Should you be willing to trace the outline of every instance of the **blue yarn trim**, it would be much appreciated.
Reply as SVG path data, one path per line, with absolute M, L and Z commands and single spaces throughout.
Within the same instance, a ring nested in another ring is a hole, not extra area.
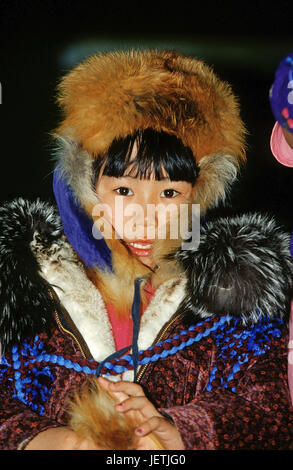
M 157 362 L 160 358 L 165 358 L 176 353 L 197 342 L 201 341 L 201 339 L 210 335 L 214 330 L 215 332 L 220 325 L 224 325 L 232 318 L 228 315 L 221 317 L 220 322 L 215 322 L 211 328 L 207 329 L 202 333 L 198 333 L 194 338 L 189 338 L 186 342 L 182 341 L 179 346 L 174 346 L 170 349 L 165 349 L 159 354 L 155 354 L 150 357 L 145 357 L 137 362 L 140 365 L 145 365 L 151 362 Z M 166 343 L 171 343 L 175 339 L 180 339 L 180 337 L 188 334 L 188 332 L 193 331 L 200 326 L 206 322 L 204 321 L 192 326 L 187 330 L 182 331 L 180 334 L 173 337 L 160 342 L 155 345 L 150 347 L 145 351 L 151 351 L 160 346 Z M 124 372 L 128 370 L 128 368 L 121 366 L 116 366 L 113 364 L 105 361 L 104 366 L 111 370 L 120 373 Z M 132 356 L 130 355 L 126 355 L 122 357 L 121 356 L 120 360 L 125 360 L 131 365 L 133 365 Z M 144 351 L 140 351 L 139 354 L 143 354 Z
M 84 373 L 88 375 L 96 374 L 99 368 L 91 368 L 87 366 L 82 366 L 78 363 L 64 358 L 63 356 L 54 354 L 49 354 L 45 351 L 40 351 L 43 345 L 40 342 L 34 349 L 28 345 L 23 345 L 22 353 L 27 352 L 32 356 L 34 356 L 24 363 L 25 366 L 36 363 L 44 362 L 49 364 L 53 364 Z M 199 341 L 203 338 L 208 336 L 219 328 L 219 326 L 224 325 L 232 318 L 229 315 L 221 317 L 220 322 L 215 322 L 213 326 L 202 333 L 197 334 L 194 338 L 189 338 L 186 342 L 182 342 L 177 346 L 173 346 L 170 350 L 165 349 L 159 354 L 155 354 L 150 357 L 145 357 L 138 361 L 138 365 L 144 365 L 149 363 L 158 361 L 161 358 L 165 358 Z M 109 370 L 109 373 L 105 375 L 110 375 L 111 371 L 120 374 L 129 370 L 129 367 L 118 365 L 114 362 L 123 360 L 129 363 L 130 366 L 133 366 L 133 360 L 132 355 L 126 354 L 121 357 L 112 363 L 110 362 L 104 362 L 103 366 Z M 182 331 L 180 334 L 159 343 L 147 349 L 146 351 L 152 351 L 153 349 L 166 343 L 170 343 L 174 339 L 179 339 L 205 322 L 201 322 L 200 324 L 194 325 L 187 330 Z M 19 357 L 18 346 L 14 346 L 12 350 L 13 366 L 14 370 L 18 370 L 21 364 Z M 34 345 L 38 340 L 38 336 L 35 336 Z M 139 355 L 143 354 L 145 351 L 139 351 Z
M 138 365 L 145 365 L 151 362 L 155 362 L 162 358 L 175 354 L 179 351 L 188 347 L 213 333 L 218 347 L 220 351 L 218 357 L 219 359 L 232 358 L 238 353 L 233 349 L 235 342 L 225 343 L 226 339 L 223 337 L 233 333 L 239 325 L 240 320 L 235 318 L 227 332 L 227 325 L 232 319 L 231 315 L 221 316 L 219 321 L 214 323 L 212 327 L 205 329 L 202 333 L 198 333 L 195 337 L 191 337 L 186 341 L 182 341 L 178 346 L 174 346 L 170 349 L 165 349 L 159 354 L 154 354 L 150 357 L 146 356 L 138 361 Z M 239 364 L 246 362 L 248 357 L 251 353 L 255 356 L 265 353 L 269 348 L 269 344 L 262 344 L 265 340 L 270 341 L 268 334 L 278 338 L 281 334 L 279 327 L 284 322 L 278 318 L 270 321 L 260 321 L 258 324 L 249 326 L 239 334 L 235 333 L 233 338 L 238 339 L 237 348 L 242 347 L 244 342 L 248 340 L 246 357 L 238 357 Z M 31 348 L 26 351 L 33 357 L 24 363 L 26 365 L 34 363 L 43 362 L 60 366 L 90 375 L 96 374 L 99 368 L 91 368 L 87 366 L 82 366 L 77 362 L 66 359 L 62 356 L 54 354 L 49 354 L 43 350 L 39 353 L 35 348 Z M 114 364 L 119 361 L 124 361 L 128 362 L 129 366 L 133 366 L 133 360 L 132 355 L 126 354 L 112 362 L 107 361 L 103 362 L 103 366 L 109 370 L 108 375 L 112 372 L 120 374 L 129 370 L 129 367 Z M 206 322 L 202 321 L 201 323 L 194 325 L 175 336 L 150 347 L 146 351 L 140 350 L 138 355 L 143 355 L 144 352 L 151 352 L 156 348 L 172 341 L 186 335 Z M 19 356 L 17 352 L 17 345 L 12 349 L 15 350 L 13 367 L 17 370 L 20 365 Z M 39 351 L 42 347 L 41 342 L 38 346 Z M 210 382 L 214 373 L 215 368 L 212 372 Z M 28 345 L 21 351 L 24 353 Z M 34 343 L 38 340 L 37 336 Z
M 20 351 L 18 346 L 14 346 L 12 349 L 12 363 L 10 366 L 14 371 L 14 388 L 12 398 L 16 398 L 36 412 L 41 416 L 45 414 L 45 409 L 44 405 L 49 401 L 52 391 L 53 384 L 55 380 L 55 376 L 53 374 L 49 365 L 46 366 L 41 369 L 36 368 L 36 367 L 24 370 L 27 375 L 23 376 L 23 372 L 20 371 L 21 365 L 21 361 L 25 356 L 27 354 L 33 354 L 43 347 L 42 343 L 37 344 L 38 336 L 36 336 L 34 340 L 34 346 L 27 344 L 23 345 Z M 33 362 L 30 360 L 24 362 L 24 367 Z M 3 357 L 0 364 L 3 365 Z
M 210 391 L 219 387 L 228 388 L 234 392 L 236 391 L 236 386 L 231 387 L 230 384 L 236 373 L 240 371 L 243 364 L 247 363 L 251 358 L 265 354 L 270 348 L 272 338 L 278 338 L 282 335 L 280 328 L 284 322 L 280 319 L 272 319 L 263 318 L 256 324 L 243 328 L 240 320 L 227 315 L 222 317 L 210 327 L 193 337 L 189 337 L 186 341 L 181 341 L 179 345 L 168 349 L 163 348 L 161 353 L 143 357 L 138 361 L 138 365 L 144 365 L 172 355 L 211 335 L 215 341 L 218 348 L 217 362 L 211 372 L 206 390 Z M 12 351 L 12 361 L 11 365 L 4 357 L 1 358 L 0 373 L 0 380 L 3 380 L 4 376 L 9 368 L 13 368 L 14 382 L 14 387 L 13 397 L 17 398 L 42 416 L 45 411 L 44 405 L 49 401 L 55 379 L 52 365 L 56 365 L 88 375 L 96 375 L 98 368 L 92 368 L 88 366 L 82 366 L 78 363 L 59 355 L 47 353 L 42 343 L 36 335 L 33 345 L 25 343 L 21 346 L 13 346 Z M 133 360 L 132 355 L 127 354 L 112 362 L 104 362 L 103 366 L 109 370 L 105 375 L 120 374 L 129 370 L 129 366 L 133 366 Z M 160 342 L 144 351 L 139 351 L 139 357 L 159 346 L 178 340 L 205 323 L 215 315 L 183 331 L 178 335 Z M 128 368 L 115 363 L 122 360 L 128 362 Z M 37 363 L 46 363 L 42 368 L 37 367 Z M 224 367 L 218 368 L 221 362 Z M 212 382 L 217 379 L 216 385 Z M 241 347 L 243 352 L 238 352 Z
M 5 356 L 0 356 L 0 383 L 3 380 L 9 368 L 13 367 L 12 366 L 7 360 Z
M 256 357 L 265 354 L 270 348 L 271 338 L 278 338 L 282 335 L 280 328 L 284 321 L 280 319 L 267 320 L 269 319 L 261 319 L 258 323 L 249 326 L 238 334 L 235 331 L 240 323 L 240 319 L 235 319 L 229 330 L 224 331 L 221 325 L 214 336 L 214 338 L 219 349 L 219 353 L 217 359 L 217 363 L 214 367 L 211 372 L 206 390 L 210 391 L 214 388 L 213 381 L 216 377 L 220 382 L 219 387 L 230 388 L 229 382 L 233 380 L 236 373 L 240 371 L 242 365 L 249 361 L 251 356 Z M 225 364 L 230 363 L 234 363 L 228 375 L 225 377 L 225 370 L 220 372 L 218 368 L 220 362 Z M 246 342 L 246 352 L 237 353 L 238 349 L 243 347 Z M 231 388 L 234 393 L 236 390 L 236 385 Z

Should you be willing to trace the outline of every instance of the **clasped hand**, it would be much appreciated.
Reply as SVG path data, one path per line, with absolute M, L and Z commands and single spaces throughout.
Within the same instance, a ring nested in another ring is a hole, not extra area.
M 141 386 L 131 382 L 123 381 L 111 382 L 101 377 L 97 380 L 101 386 L 115 396 L 119 402 L 116 406 L 117 412 L 123 413 L 127 413 L 140 423 L 135 431 L 138 438 L 137 450 L 153 450 L 158 448 L 153 440 L 147 437 L 152 433 L 159 441 L 164 449 L 169 450 L 183 450 L 184 446 L 180 435 L 177 429 L 173 423 L 159 412 L 151 402 L 147 399 Z

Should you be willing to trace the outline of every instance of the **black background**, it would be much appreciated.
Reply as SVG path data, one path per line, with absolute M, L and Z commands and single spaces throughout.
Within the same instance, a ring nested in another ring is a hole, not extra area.
M 59 117 L 54 95 L 58 80 L 69 67 L 60 57 L 73 44 L 83 43 L 89 39 L 98 43 L 109 41 L 109 45 L 130 44 L 134 48 L 143 45 L 160 46 L 168 39 L 184 51 L 183 41 L 196 51 L 198 44 L 204 45 L 201 56 L 223 80 L 229 81 L 241 104 L 241 114 L 248 128 L 247 167 L 234 187 L 227 210 L 231 212 L 258 211 L 273 213 L 289 230 L 293 229 L 293 169 L 281 166 L 271 154 L 269 143 L 270 135 L 274 122 L 269 103 L 268 94 L 279 62 L 287 52 L 293 51 L 293 3 L 284 1 L 274 3 L 257 1 L 251 2 L 207 1 L 147 2 L 123 2 L 55 1 L 51 0 L 33 1 L 0 0 L 0 80 L 2 87 L 2 102 L 0 106 L 1 140 L 0 197 L 1 201 L 17 196 L 32 198 L 52 199 L 52 173 L 53 165 L 50 132 L 57 125 Z M 226 54 L 227 48 L 233 52 Z M 225 212 L 221 207 L 217 212 Z

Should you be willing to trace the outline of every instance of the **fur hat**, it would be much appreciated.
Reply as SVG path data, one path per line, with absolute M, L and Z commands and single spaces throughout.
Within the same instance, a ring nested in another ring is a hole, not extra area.
M 63 119 L 56 131 L 60 144 L 59 162 L 68 182 L 84 208 L 91 214 L 92 208 L 97 202 L 97 197 L 92 188 L 92 161 L 105 154 L 115 138 L 122 138 L 139 130 L 150 128 L 177 136 L 186 146 L 190 147 L 200 168 L 201 174 L 194 190 L 194 202 L 201 204 L 203 211 L 216 204 L 220 199 L 224 199 L 226 190 L 235 178 L 240 163 L 245 160 L 244 139 L 245 132 L 243 123 L 240 117 L 238 103 L 229 85 L 217 78 L 212 69 L 199 60 L 173 51 L 163 51 L 150 50 L 146 51 L 117 52 L 97 55 L 91 57 L 67 74 L 59 83 L 57 100 L 63 112 Z
M 200 174 L 194 186 L 190 203 L 200 204 L 202 214 L 222 200 L 235 179 L 241 163 L 245 161 L 244 137 L 245 129 L 239 114 L 238 102 L 228 84 L 219 80 L 211 69 L 201 61 L 173 51 L 147 51 L 117 52 L 97 55 L 90 57 L 66 75 L 59 83 L 57 100 L 63 113 L 63 119 L 55 133 L 57 145 L 58 173 L 71 189 L 76 199 L 88 216 L 92 219 L 93 210 L 100 202 L 93 186 L 93 162 L 106 154 L 114 139 L 123 138 L 139 130 L 151 129 L 168 133 L 175 136 L 191 149 L 200 169 Z M 88 275 L 105 297 L 128 313 L 133 294 L 131 287 L 136 277 L 150 274 L 150 269 L 134 258 L 120 240 L 107 238 L 107 244 L 112 254 L 113 272 L 109 274 L 92 268 L 88 269 Z M 153 245 L 153 257 L 158 266 L 163 258 L 162 253 L 179 246 L 182 240 L 166 243 L 160 239 Z M 174 263 L 165 263 L 165 267 L 152 274 L 154 287 L 175 274 Z

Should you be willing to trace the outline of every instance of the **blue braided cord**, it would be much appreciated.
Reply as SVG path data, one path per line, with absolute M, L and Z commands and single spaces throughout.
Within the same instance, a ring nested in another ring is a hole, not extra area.
M 219 326 L 224 325 L 232 318 L 228 315 L 221 317 L 219 321 L 214 323 L 212 327 L 207 329 L 202 333 L 198 333 L 194 338 L 190 338 L 186 341 L 177 346 L 175 346 L 169 350 L 165 349 L 159 354 L 155 354 L 150 357 L 145 357 L 141 360 L 137 361 L 139 365 L 144 365 L 149 363 L 158 361 L 161 358 L 165 358 L 176 353 L 181 350 L 188 346 L 191 346 L 193 343 L 198 342 L 204 337 L 208 336 L 214 331 L 216 331 Z M 159 343 L 147 349 L 147 351 L 152 351 L 153 349 L 166 343 L 171 343 L 175 339 L 180 339 L 180 337 L 186 335 L 190 331 L 192 331 L 205 322 L 204 321 L 199 324 L 193 325 L 187 330 L 182 331 L 180 334 Z M 110 370 L 120 373 L 124 372 L 129 369 L 123 366 L 118 366 L 113 364 L 109 362 L 105 362 L 104 365 L 106 367 Z M 118 360 L 123 360 L 128 361 L 131 366 L 133 364 L 132 360 L 132 356 L 128 355 L 124 355 Z M 141 354 L 145 351 L 140 351 L 139 354 Z
M 144 365 L 172 355 L 179 351 L 208 336 L 212 333 L 218 347 L 218 360 L 222 360 L 226 366 L 229 359 L 234 362 L 228 374 L 226 368 L 217 374 L 218 362 L 211 371 L 206 391 L 210 391 L 215 388 L 212 383 L 217 375 L 221 387 L 228 388 L 236 373 L 240 371 L 242 365 L 249 361 L 252 355 L 257 356 L 265 353 L 270 347 L 271 337 L 279 337 L 281 333 L 279 327 L 284 321 L 277 319 L 272 320 L 262 319 L 257 324 L 249 326 L 237 334 L 237 329 L 240 319 L 235 319 L 230 323 L 232 317 L 228 315 L 222 317 L 209 328 L 191 338 L 168 350 L 164 349 L 160 354 L 155 354 L 150 357 L 145 357 L 137 363 Z M 49 354 L 43 349 L 44 345 L 36 335 L 33 345 L 25 342 L 19 349 L 16 345 L 12 349 L 12 365 L 2 356 L 0 366 L 0 380 L 2 372 L 2 379 L 9 366 L 14 369 L 14 384 L 13 397 L 18 399 L 40 415 L 44 415 L 45 411 L 44 405 L 49 401 L 54 381 L 54 375 L 49 365 L 39 369 L 34 367 L 27 371 L 26 376 L 22 377 L 20 370 L 22 357 L 24 366 L 35 363 L 42 362 L 49 364 L 54 364 L 86 374 L 96 375 L 97 369 L 93 369 L 55 354 Z M 152 351 L 156 347 L 161 346 L 185 335 L 194 330 L 207 321 L 206 319 L 200 323 L 192 326 L 187 330 L 183 330 L 180 334 L 161 342 L 149 348 L 148 351 Z M 108 368 L 107 376 L 113 371 L 119 374 L 130 369 L 121 365 L 105 362 L 104 367 Z M 132 356 L 127 354 L 120 358 L 132 365 Z M 245 344 L 245 351 L 239 354 L 238 350 Z M 25 356 L 35 356 L 26 361 Z M 236 387 L 230 387 L 232 392 L 236 392 Z
M 71 361 L 70 359 L 66 359 L 62 356 L 58 356 L 54 354 L 51 354 L 43 353 L 34 358 L 31 359 L 24 364 L 27 365 L 32 363 L 41 362 L 50 363 L 65 367 L 65 368 L 74 370 L 77 372 L 83 372 L 88 375 L 91 374 L 95 373 L 97 369 L 91 369 L 87 366 L 82 366 L 77 362 Z
M 22 353 L 28 353 L 36 356 L 24 362 L 25 367 L 26 366 L 33 363 L 42 362 L 55 364 L 66 368 L 75 370 L 77 372 L 82 372 L 88 375 L 96 374 L 98 368 L 92 369 L 87 366 L 82 366 L 77 362 L 66 359 L 62 356 L 54 354 L 49 354 L 44 351 L 39 352 L 42 347 L 42 343 L 35 345 L 38 338 L 36 335 L 34 347 L 27 345 L 22 345 Z M 175 346 L 169 350 L 164 350 L 159 354 L 155 354 L 150 357 L 146 357 L 138 361 L 138 365 L 144 365 L 150 362 L 155 362 L 161 358 L 165 358 L 199 341 L 204 337 L 208 336 L 219 328 L 219 326 L 225 325 L 232 318 L 228 315 L 221 317 L 219 321 L 214 323 L 212 327 L 207 329 L 202 333 L 198 333 L 194 338 L 190 338 L 186 341 L 177 346 Z M 180 334 L 159 343 L 147 349 L 147 351 L 152 351 L 156 346 L 161 346 L 165 343 L 170 343 L 172 340 L 177 339 L 205 323 L 206 320 L 198 324 L 192 326 L 187 330 L 182 331 Z M 113 364 L 109 362 L 105 362 L 103 366 L 109 370 L 109 372 L 105 374 L 110 376 L 110 370 L 120 374 L 130 369 L 118 364 Z M 17 346 L 14 346 L 12 350 L 13 358 L 13 366 L 16 371 L 19 368 L 21 363 L 19 359 L 19 355 Z M 133 365 L 132 355 L 127 354 L 116 360 L 123 360 L 128 362 L 130 366 Z M 138 354 L 144 354 L 143 349 Z
M 254 356 L 264 354 L 269 347 L 267 344 L 263 344 L 265 340 L 270 340 L 269 335 L 275 337 L 280 336 L 281 332 L 276 326 L 276 322 L 280 324 L 283 322 L 275 320 L 268 323 L 264 320 L 255 325 L 251 325 L 240 333 L 233 333 L 239 323 L 239 319 L 234 319 L 230 325 L 231 316 L 227 315 L 222 317 L 211 327 L 191 338 L 168 350 L 164 349 L 160 354 L 155 354 L 150 357 L 145 357 L 137 362 L 140 366 L 151 362 L 155 362 L 161 358 L 165 358 L 197 342 L 213 333 L 220 352 L 217 358 L 225 360 L 230 358 L 235 362 L 225 382 L 222 376 L 221 383 L 227 389 L 228 383 L 233 380 L 234 374 L 240 370 L 240 366 L 249 360 L 251 351 Z M 26 352 L 35 353 L 37 349 L 39 354 L 25 362 L 25 365 L 40 362 L 55 364 L 70 369 L 90 375 L 96 374 L 97 369 L 92 369 L 87 366 L 82 366 L 77 362 L 72 361 L 56 354 L 49 354 L 44 351 L 39 352 L 43 345 L 40 343 L 34 347 L 26 345 L 22 348 L 22 353 Z M 28 383 L 26 379 L 22 379 L 19 370 L 20 364 L 18 349 L 15 345 L 12 350 L 12 354 L 15 382 L 16 396 L 23 401 L 25 400 L 23 386 Z M 159 343 L 151 347 L 146 351 L 152 351 L 154 348 L 170 342 L 183 336 L 194 330 L 206 321 L 205 319 L 201 324 L 193 325 L 187 330 L 182 331 L 180 334 Z M 110 375 L 111 371 L 120 374 L 130 369 L 115 363 L 105 362 L 103 366 L 109 370 L 105 375 Z M 241 348 L 246 340 L 248 352 L 239 354 L 234 348 L 236 343 L 227 336 L 231 334 L 238 342 L 236 348 Z M 216 375 L 218 368 L 216 364 L 210 374 L 209 382 L 206 388 L 208 391 L 212 389 L 212 382 Z M 131 365 L 133 364 L 131 355 L 127 354 L 118 359 L 126 361 Z M 50 376 L 50 368 L 43 368 L 44 375 Z M 261 334 L 261 339 L 257 342 L 255 336 Z M 144 352 L 140 350 L 140 355 Z

